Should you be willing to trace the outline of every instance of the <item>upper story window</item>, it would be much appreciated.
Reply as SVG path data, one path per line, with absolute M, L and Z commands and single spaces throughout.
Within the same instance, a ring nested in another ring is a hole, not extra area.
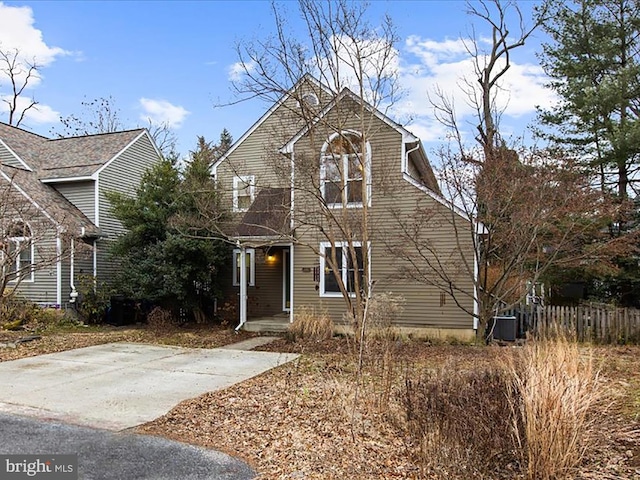
M 235 176 L 233 182 L 233 210 L 237 212 L 247 211 L 255 198 L 255 179 L 253 175 L 249 175 L 247 176 Z
M 309 92 L 311 93 L 307 93 L 303 94 L 301 99 L 304 104 L 308 106 L 312 106 L 314 107 L 319 105 L 319 100 L 317 96 L 313 93 Z
M 19 221 L 12 224 L 6 232 L 6 243 L 3 248 L 3 254 L 9 256 L 10 264 L 5 266 L 9 269 L 10 281 L 34 281 L 34 271 L 33 267 L 34 259 L 34 248 L 31 229 L 25 222 Z
M 362 206 L 363 198 L 363 181 L 370 178 L 369 148 L 366 144 L 364 155 L 362 151 L 362 137 L 354 132 L 344 132 L 332 136 L 324 145 L 321 156 L 321 180 L 320 185 L 323 197 L 329 207 L 335 207 L 345 205 L 353 207 Z

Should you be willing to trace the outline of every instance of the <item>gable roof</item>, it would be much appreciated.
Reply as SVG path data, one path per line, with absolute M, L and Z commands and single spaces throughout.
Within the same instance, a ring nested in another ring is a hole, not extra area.
M 305 135 L 328 113 L 341 101 L 347 97 L 357 103 L 361 103 L 366 107 L 367 111 L 397 131 L 402 134 L 403 143 L 414 143 L 419 142 L 419 138 L 409 131 L 404 127 L 387 116 L 371 105 L 367 102 L 361 99 L 354 93 L 346 87 L 338 94 L 334 97 L 332 101 L 328 103 L 312 122 L 306 125 L 293 136 L 280 150 L 283 153 L 291 153 L 293 149 L 293 145 L 301 138 Z
M 4 123 L 0 121 L 0 139 L 7 148 L 15 155 L 19 162 L 25 166 L 25 169 L 34 169 L 31 165 L 37 157 L 39 148 L 49 140 L 45 137 L 41 136 Z
M 282 105 L 290 98 L 295 91 L 307 82 L 311 84 L 316 88 L 329 94 L 334 95 L 331 89 L 309 74 L 305 74 L 296 84 L 279 98 L 251 127 L 229 148 L 225 154 L 212 165 L 212 170 L 214 173 L 218 166 L 225 160 L 258 128 Z
M 89 176 L 95 173 L 134 140 L 144 133 L 143 129 L 125 131 L 77 137 L 62 138 L 48 141 L 40 151 L 37 160 L 40 179 L 49 179 L 58 177 Z
M 97 178 L 97 174 L 138 139 L 145 135 L 149 135 L 145 128 L 109 133 L 54 139 L 50 139 L 4 123 L 0 122 L 0 143 L 18 160 L 10 165 L 0 163 L 0 181 L 9 183 L 28 201 L 55 224 L 73 231 L 74 235 L 95 236 L 99 235 L 99 228 L 63 195 L 52 186 L 47 184 L 62 180 L 69 181 Z
M 87 237 L 98 236 L 100 230 L 76 207 L 54 188 L 44 184 L 37 179 L 33 173 L 14 167 L 0 165 L 0 180 L 10 184 L 29 202 L 55 225 L 64 228 L 74 235 Z

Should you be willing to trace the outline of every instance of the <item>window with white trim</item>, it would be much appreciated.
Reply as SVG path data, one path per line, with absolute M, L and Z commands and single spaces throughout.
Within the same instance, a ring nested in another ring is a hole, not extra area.
M 6 254 L 11 261 L 9 274 L 11 283 L 20 280 L 30 282 L 34 281 L 34 247 L 32 239 L 32 235 L 30 227 L 25 223 L 20 221 L 13 224 L 7 232 L 7 238 L 5 248 Z
M 255 179 L 253 175 L 246 176 L 235 176 L 233 182 L 233 207 L 234 211 L 239 212 L 247 211 L 255 199 Z
M 321 156 L 321 174 L 320 183 L 322 194 L 328 206 L 334 207 L 343 205 L 354 206 L 362 206 L 363 196 L 363 181 L 365 172 L 367 180 L 370 176 L 369 152 L 362 153 L 362 137 L 354 132 L 344 132 L 332 136 L 323 148 Z
M 248 286 L 255 286 L 255 249 L 245 249 L 246 276 Z M 240 277 L 241 249 L 233 249 L 233 286 L 240 286 Z
M 353 295 L 355 294 L 356 276 L 361 290 L 364 290 L 364 282 L 368 282 L 368 275 L 364 276 L 364 265 L 363 248 L 360 242 L 354 242 L 353 246 L 355 254 L 355 262 L 349 252 L 349 248 L 348 243 L 344 242 L 336 243 L 335 250 L 336 266 L 338 270 L 334 270 L 331 266 L 330 261 L 332 257 L 332 251 L 331 244 L 327 242 L 323 242 L 320 246 L 320 295 L 330 297 L 342 296 L 339 285 L 339 279 L 342 281 L 347 291 Z
M 315 93 L 309 92 L 304 94 L 303 94 L 301 99 L 303 103 L 309 106 L 318 106 L 319 104 L 319 100 Z

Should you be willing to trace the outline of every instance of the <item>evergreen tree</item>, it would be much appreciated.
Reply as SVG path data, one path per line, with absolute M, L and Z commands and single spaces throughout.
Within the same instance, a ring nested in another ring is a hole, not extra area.
M 634 176 L 640 162 L 640 4 L 635 0 L 576 0 L 572 2 L 561 0 L 549 0 L 550 15 L 543 26 L 553 41 L 543 45 L 542 64 L 546 72 L 552 78 L 551 85 L 561 99 L 552 110 L 540 112 L 541 123 L 557 128 L 549 137 L 584 160 L 589 172 L 597 175 L 602 189 L 617 195 L 620 200 L 626 200 L 633 190 Z
M 593 298 L 625 304 L 637 304 L 640 293 L 640 274 L 638 270 L 636 230 L 636 207 L 633 200 L 637 195 L 638 169 L 640 165 L 640 2 L 633 0 L 550 0 L 546 3 L 550 13 L 543 26 L 552 39 L 543 48 L 542 65 L 552 80 L 550 84 L 560 98 L 552 110 L 540 112 L 541 123 L 553 129 L 544 135 L 579 161 L 584 169 L 584 173 L 598 179 L 603 192 L 612 196 L 618 203 L 618 212 L 609 225 L 609 234 L 620 250 L 616 260 L 617 268 L 614 272 L 592 276 L 582 268 L 552 273 L 567 280 L 585 282 Z
M 199 321 L 207 317 L 219 292 L 218 278 L 225 261 L 229 256 L 227 244 L 220 237 L 212 239 L 209 233 L 211 228 L 219 232 L 218 223 L 225 219 L 225 214 L 219 203 L 214 181 L 210 174 L 210 166 L 214 157 L 213 147 L 200 136 L 197 149 L 192 154 L 182 176 L 177 168 L 175 159 L 165 159 L 146 173 L 134 198 L 112 193 L 109 197 L 115 215 L 129 231 L 115 242 L 112 251 L 122 264 L 122 272 L 116 282 L 121 292 L 134 298 L 146 299 L 174 311 L 188 311 Z

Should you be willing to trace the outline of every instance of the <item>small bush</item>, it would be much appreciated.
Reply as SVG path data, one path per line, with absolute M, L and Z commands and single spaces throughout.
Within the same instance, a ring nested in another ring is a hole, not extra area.
M 558 336 L 551 339 L 530 342 L 518 351 L 508 350 L 501 363 L 505 366 L 471 371 L 461 370 L 452 364 L 435 371 L 428 371 L 419 376 L 408 373 L 402 398 L 408 435 L 427 478 L 494 478 L 508 475 L 537 480 L 573 478 L 587 451 L 597 449 L 599 440 L 604 439 L 602 419 L 606 417 L 611 398 L 600 380 L 591 355 L 577 344 Z M 506 468 L 512 473 L 498 472 L 496 468 Z
M 74 327 L 79 324 L 73 313 L 65 310 L 50 308 L 44 308 L 25 300 L 13 297 L 10 301 L 6 301 L 0 305 L 0 327 L 7 330 L 22 330 L 39 331 L 63 327 Z
M 165 333 L 173 330 L 179 325 L 179 319 L 177 319 L 171 311 L 156 306 L 147 316 L 147 324 L 149 329 L 155 333 Z
M 367 318 L 367 324 L 364 335 L 374 339 L 387 340 L 397 340 L 400 336 L 398 330 L 394 327 L 394 323 L 400 316 L 404 309 L 405 300 L 402 296 L 394 294 L 390 292 L 386 292 L 379 294 L 374 294 L 371 299 L 367 302 L 366 312 Z
M 79 295 L 76 307 L 79 317 L 85 322 L 89 324 L 98 324 L 104 321 L 112 291 L 107 285 L 96 281 L 95 277 L 88 275 L 81 275 L 78 277 L 77 288 Z
M 323 312 L 317 313 L 314 308 L 304 306 L 297 309 L 295 314 L 294 321 L 289 327 L 289 334 L 293 340 L 300 339 L 316 341 L 322 341 L 332 338 L 334 331 L 334 324 L 327 312 Z
M 37 317 L 39 307 L 32 303 L 17 297 L 10 298 L 5 298 L 0 304 L 0 324 L 4 330 L 17 330 L 21 329 L 26 325 L 33 323 Z

